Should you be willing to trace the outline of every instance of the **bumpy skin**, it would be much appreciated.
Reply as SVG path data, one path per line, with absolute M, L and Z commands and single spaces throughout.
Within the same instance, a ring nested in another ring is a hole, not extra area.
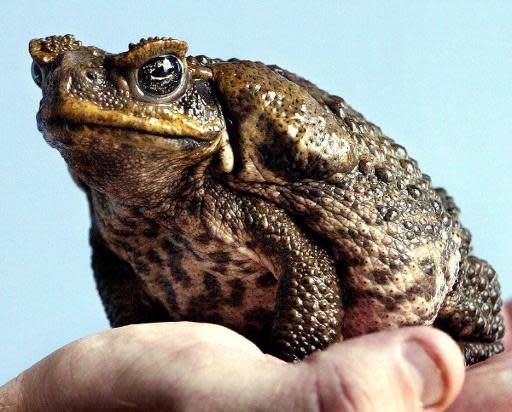
M 172 39 L 144 39 L 117 56 L 93 47 L 84 47 L 70 35 L 33 40 L 30 45 L 35 80 L 44 91 L 37 123 L 46 140 L 63 155 L 75 180 L 88 194 L 92 223 L 93 270 L 111 325 L 168 320 L 208 321 L 223 324 L 247 336 L 263 348 L 287 360 L 299 359 L 338 340 L 370 332 L 410 325 L 433 325 L 450 333 L 459 343 L 469 365 L 502 351 L 503 326 L 499 285 L 491 265 L 472 255 L 469 232 L 460 225 L 458 208 L 443 190 L 434 188 L 406 151 L 336 96 L 330 95 L 306 80 L 280 68 L 256 62 L 186 56 L 186 43 Z M 183 73 L 173 72 L 167 84 L 161 70 L 152 78 L 152 90 L 172 86 L 169 92 L 156 96 L 147 92 L 137 74 L 155 58 L 171 55 L 180 60 Z

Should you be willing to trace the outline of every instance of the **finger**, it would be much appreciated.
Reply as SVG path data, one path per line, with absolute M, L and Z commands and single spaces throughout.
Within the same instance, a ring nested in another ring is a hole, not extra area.
M 454 403 L 449 409 L 450 412 L 481 411 L 504 412 L 510 412 L 512 403 L 512 352 L 508 352 L 496 355 L 486 361 L 467 371 L 464 387 Z
M 432 411 L 441 410 L 453 401 L 461 388 L 464 375 L 463 360 L 458 346 L 444 333 L 432 328 L 416 327 L 368 335 L 334 345 L 325 351 L 316 353 L 303 362 L 295 364 L 276 362 L 267 357 L 251 356 L 232 347 L 227 350 L 220 350 L 218 345 L 207 348 L 195 345 L 174 356 L 163 369 L 158 365 L 152 366 L 152 376 L 159 376 L 156 381 L 137 384 L 148 388 L 146 396 L 154 401 L 153 407 L 163 409 L 171 403 L 177 410 L 198 411 L 204 410 L 215 411 L 262 410 L 275 411 L 308 411 L 312 410 L 397 412 L 427 410 Z M 125 401 L 133 403 L 126 390 L 122 390 Z
M 464 375 L 463 361 L 459 348 L 446 334 L 432 328 L 416 327 L 373 334 L 350 340 L 333 346 L 327 350 L 313 355 L 302 365 L 297 366 L 299 380 L 301 368 L 307 370 L 304 386 L 298 393 L 303 395 L 302 400 L 303 404 L 315 405 L 319 410 L 360 411 L 396 411 L 441 410 L 451 403 L 461 389 Z
M 426 410 L 433 411 L 441 410 L 453 401 L 461 388 L 464 375 L 464 366 L 459 348 L 446 334 L 433 328 L 415 327 L 369 335 L 333 345 L 325 351 L 316 353 L 301 363 L 286 364 L 248 356 L 237 351 L 215 352 L 192 349 L 172 360 L 175 370 L 179 371 L 179 380 L 175 380 L 175 371 L 168 378 L 158 380 L 162 391 L 168 393 L 171 386 L 177 395 L 171 400 L 177 410 L 235 411 L 240 410 L 295 411 L 325 410 L 340 411 L 370 411 L 393 412 Z M 152 399 L 162 399 L 162 394 L 156 393 Z M 158 403 L 165 406 L 165 400 Z
M 235 405 L 245 399 L 235 389 L 244 385 L 248 386 L 255 370 L 262 382 L 266 377 L 265 368 L 286 365 L 283 361 L 263 353 L 251 342 L 235 332 L 218 325 L 182 322 L 133 325 L 110 330 L 73 342 L 48 356 L 23 373 L 19 379 L 13 380 L 0 389 L 0 405 L 16 405 L 18 410 L 42 411 L 59 410 L 87 411 L 94 410 L 130 410 L 137 411 L 160 410 L 205 410 L 204 396 L 211 400 L 209 410 L 226 410 L 225 405 Z M 241 378 L 238 382 L 237 373 Z
M 512 300 L 510 300 L 503 306 L 503 310 L 505 329 L 504 345 L 506 351 L 512 351 Z

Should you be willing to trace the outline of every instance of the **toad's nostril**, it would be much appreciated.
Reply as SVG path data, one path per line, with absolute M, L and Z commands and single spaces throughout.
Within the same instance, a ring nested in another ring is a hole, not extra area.
M 91 80 L 89 81 L 93 81 L 97 80 L 98 76 L 96 72 L 92 70 L 87 70 L 85 76 L 86 74 L 87 79 Z
M 87 83 L 88 82 L 92 84 L 92 86 L 101 86 L 104 82 L 105 79 L 104 74 L 99 68 L 87 68 L 89 69 L 85 69 L 82 73 L 82 79 L 85 79 Z M 80 83 L 84 82 L 80 79 Z

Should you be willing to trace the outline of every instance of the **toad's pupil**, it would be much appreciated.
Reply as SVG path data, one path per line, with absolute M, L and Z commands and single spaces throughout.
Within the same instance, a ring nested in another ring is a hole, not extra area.
M 173 66 L 168 58 L 165 58 L 157 62 L 157 67 L 152 71 L 151 75 L 154 80 L 158 80 L 163 79 L 173 74 Z
M 139 86 L 143 92 L 152 95 L 163 96 L 171 93 L 177 89 L 180 84 L 183 73 L 183 68 L 180 60 L 175 55 L 165 55 L 153 58 L 146 62 L 138 69 L 137 78 Z

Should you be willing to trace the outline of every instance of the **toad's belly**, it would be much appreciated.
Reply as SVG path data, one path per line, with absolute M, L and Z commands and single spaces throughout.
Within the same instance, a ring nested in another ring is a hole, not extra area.
M 272 272 L 269 263 L 264 264 L 254 252 L 228 237 L 220 239 L 214 235 L 197 220 L 189 220 L 181 226 L 169 219 L 165 226 L 130 207 L 119 205 L 114 210 L 101 194 L 97 194 L 92 198 L 95 214 L 95 220 L 102 236 L 113 251 L 130 265 L 142 281 L 149 295 L 161 302 L 168 312 L 171 320 L 182 320 L 217 323 L 238 331 L 257 343 L 267 341 L 273 321 L 278 280 Z
M 273 274 L 262 267 L 249 260 L 236 251 L 210 252 L 207 260 L 201 259 L 201 255 L 196 252 L 168 250 L 159 251 L 162 263 L 149 268 L 147 274 L 141 275 L 150 294 L 162 302 L 169 312 L 172 319 L 215 323 L 224 325 L 256 340 L 266 337 L 271 329 L 276 299 L 277 281 Z
M 158 233 L 151 238 L 140 236 L 128 236 L 121 239 L 115 233 L 104 231 L 103 235 L 107 238 L 112 249 L 128 262 L 143 281 L 148 293 L 163 304 L 168 311 L 171 319 L 214 323 L 223 325 L 239 332 L 257 343 L 267 341 L 273 321 L 277 287 L 277 278 L 251 255 L 250 251 L 235 247 L 215 239 L 203 237 L 185 239 L 180 234 Z

